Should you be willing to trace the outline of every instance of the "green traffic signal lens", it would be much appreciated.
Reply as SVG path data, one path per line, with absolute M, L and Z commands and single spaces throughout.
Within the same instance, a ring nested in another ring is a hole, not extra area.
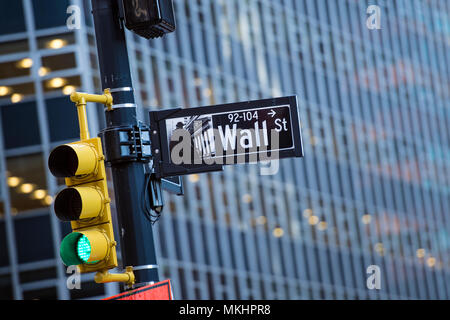
M 60 250 L 60 255 L 63 262 L 66 266 L 83 264 L 83 262 L 77 253 L 77 245 L 79 241 L 84 235 L 78 232 L 73 232 L 64 237 L 61 243 Z
M 91 254 L 91 245 L 88 238 L 84 235 L 83 235 L 78 239 L 77 244 L 77 249 L 76 247 L 78 257 L 84 262 L 82 263 L 87 263 Z
M 74 265 L 87 264 L 94 264 L 100 261 L 99 260 L 91 261 L 87 262 L 91 256 L 92 251 L 92 247 L 88 237 L 82 233 L 78 232 L 72 232 L 65 237 L 61 243 L 60 251 L 60 255 L 63 262 L 66 266 Z

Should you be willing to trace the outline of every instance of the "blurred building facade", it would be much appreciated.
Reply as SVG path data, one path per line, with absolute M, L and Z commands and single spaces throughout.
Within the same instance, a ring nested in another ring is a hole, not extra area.
M 366 12 L 370 1 L 284 0 L 174 0 L 177 30 L 162 39 L 149 41 L 126 32 L 139 116 L 145 120 L 149 110 L 177 107 L 190 107 L 297 94 L 303 129 L 305 158 L 282 160 L 276 175 L 260 175 L 262 165 L 227 166 L 222 173 L 185 176 L 185 196 L 179 197 L 166 193 L 166 206 L 155 230 L 161 279 L 171 278 L 175 299 L 450 299 L 450 31 L 450 2 L 417 0 L 378 1 L 381 29 L 369 30 L 367 23 L 373 12 Z M 95 285 L 92 275 L 83 275 L 82 290 L 68 290 L 66 284 L 68 275 L 59 258 L 59 240 L 70 231 L 68 224 L 59 222 L 52 212 L 52 199 L 64 183 L 47 172 L 47 157 L 53 146 L 78 139 L 76 111 L 67 95 L 72 91 L 101 92 L 90 6 L 88 0 L 20 0 L 0 3 L 0 299 L 77 299 L 109 296 L 118 292 L 117 285 Z M 96 135 L 103 126 L 103 107 L 88 106 L 91 135 Z M 368 266 L 380 267 L 381 289 L 367 289 Z M 81 7 L 80 29 L 69 29 L 66 23 L 72 12 L 70 5 Z

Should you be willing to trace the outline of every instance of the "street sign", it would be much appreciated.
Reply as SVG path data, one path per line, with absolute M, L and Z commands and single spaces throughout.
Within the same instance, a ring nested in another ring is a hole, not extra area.
M 141 287 L 134 290 L 129 291 L 110 297 L 103 299 L 104 300 L 173 300 L 173 297 L 171 287 L 170 280 L 166 280 L 157 283 Z
M 221 170 L 223 165 L 258 162 L 291 157 L 303 157 L 303 149 L 297 100 L 296 96 L 258 100 L 186 109 L 175 109 L 150 112 L 150 127 L 152 143 L 152 153 L 154 157 L 155 175 L 159 177 L 172 176 Z

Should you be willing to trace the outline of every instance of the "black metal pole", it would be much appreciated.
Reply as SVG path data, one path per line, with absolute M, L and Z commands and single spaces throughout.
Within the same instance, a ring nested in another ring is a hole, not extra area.
M 114 148 L 104 141 L 106 160 L 111 167 L 113 180 L 119 228 L 123 267 L 133 266 L 136 279 L 136 287 L 150 283 L 159 281 L 152 227 L 151 223 L 144 213 L 142 205 L 146 190 L 145 167 L 145 161 L 136 160 L 109 161 L 108 156 L 108 148 Z M 113 97 L 114 105 L 111 111 L 105 110 L 106 122 L 106 127 L 101 134 L 132 127 L 137 125 L 136 110 L 123 24 L 119 15 L 119 6 L 117 0 L 92 0 L 92 7 L 102 85 L 103 89 L 109 88 Z M 109 150 L 114 153 L 119 150 Z

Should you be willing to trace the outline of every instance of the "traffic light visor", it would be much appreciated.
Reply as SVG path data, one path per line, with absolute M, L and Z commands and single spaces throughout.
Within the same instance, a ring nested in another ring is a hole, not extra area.
M 104 202 L 100 192 L 94 187 L 70 187 L 59 192 L 55 199 L 54 208 L 56 214 L 59 219 L 64 221 L 68 221 L 91 218 L 97 217 L 102 211 Z
M 71 144 L 67 144 L 56 147 L 50 154 L 48 162 L 48 166 L 52 174 L 57 177 L 70 177 L 78 175 L 89 174 L 95 171 L 97 164 L 97 155 L 94 149 L 89 144 L 83 143 L 73 143 Z

